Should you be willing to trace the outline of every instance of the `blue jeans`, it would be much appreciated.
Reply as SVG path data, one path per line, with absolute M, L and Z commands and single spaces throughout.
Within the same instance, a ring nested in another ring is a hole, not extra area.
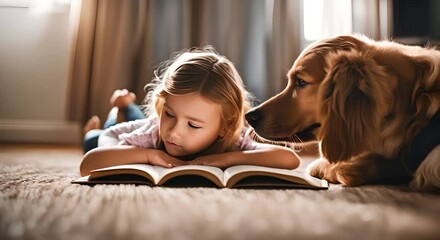
M 85 153 L 97 147 L 98 145 L 98 140 L 100 135 L 103 131 L 105 129 L 117 124 L 117 112 L 115 111 L 110 111 L 105 123 L 104 124 L 103 129 L 94 129 L 89 131 L 84 135 L 83 144 L 83 149 L 84 153 Z M 128 105 L 126 109 L 124 110 L 124 114 L 126 121 L 131 121 L 139 119 L 144 119 L 145 117 L 144 113 L 142 111 L 139 106 L 133 103 L 129 105 Z

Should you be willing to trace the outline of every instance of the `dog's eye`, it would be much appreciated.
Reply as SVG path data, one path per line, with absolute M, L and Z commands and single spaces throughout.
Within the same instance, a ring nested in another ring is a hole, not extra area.
M 307 85 L 309 83 L 307 82 L 302 79 L 298 78 L 295 82 L 295 86 L 298 87 L 303 87 Z

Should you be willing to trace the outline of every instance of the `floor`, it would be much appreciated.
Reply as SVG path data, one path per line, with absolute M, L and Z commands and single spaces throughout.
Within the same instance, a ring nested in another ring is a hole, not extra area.
M 82 154 L 80 147 L 71 145 L 0 144 L 0 239 L 270 239 L 440 239 L 440 195 L 412 192 L 406 186 L 394 185 L 374 185 L 355 188 L 346 188 L 335 186 L 328 190 L 280 189 L 251 190 L 239 189 L 193 188 L 173 188 L 127 185 L 99 185 L 92 187 L 72 184 L 69 182 L 79 176 L 78 169 Z

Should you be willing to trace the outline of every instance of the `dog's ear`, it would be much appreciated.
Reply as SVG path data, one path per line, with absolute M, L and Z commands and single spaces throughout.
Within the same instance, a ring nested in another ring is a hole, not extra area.
M 438 67 L 439 63 L 434 60 L 436 59 L 429 56 L 418 56 L 412 58 L 415 63 L 415 79 L 418 79 L 413 89 L 412 95 L 411 104 L 415 106 L 415 112 L 413 116 L 411 116 L 413 122 L 417 122 L 417 124 L 412 124 L 407 130 L 407 139 L 412 139 L 422 126 L 428 123 L 429 119 L 437 113 L 440 108 L 440 96 L 439 92 L 440 88 L 440 71 Z
M 322 153 L 330 162 L 334 162 L 347 160 L 351 157 L 360 154 L 366 150 L 374 150 L 374 146 L 380 141 L 379 135 L 380 131 L 379 127 L 381 121 L 389 111 L 393 104 L 391 97 L 394 83 L 390 79 L 390 75 L 385 68 L 377 64 L 370 55 L 356 50 L 346 52 L 338 52 L 333 54 L 329 54 L 326 58 L 326 76 L 321 85 L 319 92 L 319 98 L 321 102 L 321 109 L 320 113 L 321 121 L 321 127 L 320 136 Z

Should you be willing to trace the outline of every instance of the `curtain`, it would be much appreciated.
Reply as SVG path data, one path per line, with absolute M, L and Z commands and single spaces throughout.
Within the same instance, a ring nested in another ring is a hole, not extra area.
M 70 120 L 83 122 L 92 115 L 98 115 L 104 120 L 110 108 L 109 99 L 114 90 L 120 88 L 128 88 L 139 96 L 143 96 L 143 86 L 147 77 L 151 71 L 148 64 L 151 54 L 150 14 L 149 13 L 150 5 L 148 1 L 133 1 L 129 0 L 119 1 L 110 1 L 88 0 L 82 2 L 80 9 L 80 16 L 76 30 L 76 38 L 71 69 L 68 114 Z
M 241 74 L 248 89 L 261 101 L 265 100 L 280 91 L 285 85 L 285 75 L 295 59 L 301 51 L 301 1 L 277 0 L 130 0 L 111 1 L 107 0 L 88 0 L 81 2 L 79 17 L 76 22 L 74 47 L 71 68 L 68 115 L 70 120 L 84 122 L 92 115 L 97 115 L 104 120 L 110 108 L 109 99 L 115 89 L 126 88 L 136 93 L 139 104 L 145 95 L 142 87 L 152 79 L 154 68 L 161 62 L 168 59 L 173 52 L 189 47 L 210 44 L 234 63 Z
M 373 39 L 378 40 L 382 40 L 390 38 L 392 35 L 392 0 L 372 0 L 368 1 L 360 0 L 352 0 L 353 32 L 361 33 Z

